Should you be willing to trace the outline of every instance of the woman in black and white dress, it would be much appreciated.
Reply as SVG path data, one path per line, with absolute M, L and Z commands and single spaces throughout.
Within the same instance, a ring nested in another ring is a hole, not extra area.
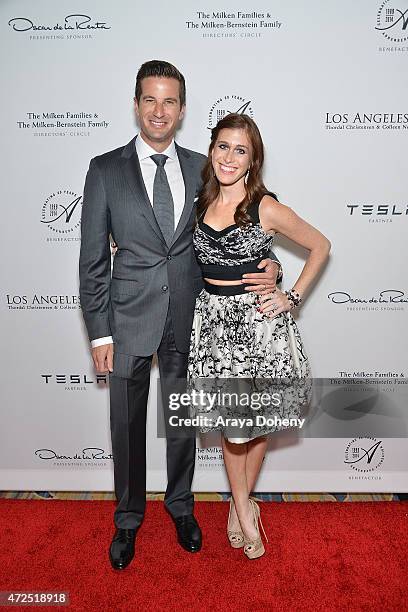
M 202 270 L 205 287 L 197 298 L 191 339 L 188 372 L 190 384 L 207 379 L 221 381 L 243 378 L 252 380 L 283 379 L 296 382 L 307 379 L 310 374 L 309 364 L 297 326 L 290 312 L 301 303 L 305 293 L 328 258 L 330 243 L 319 231 L 300 218 L 294 211 L 279 202 L 265 187 L 262 180 L 263 144 L 258 128 L 252 119 L 245 115 L 231 114 L 223 118 L 212 131 L 207 163 L 203 172 L 203 187 L 199 196 L 197 214 L 198 219 L 193 239 L 196 256 Z M 280 427 L 253 427 L 237 435 L 221 427 L 224 461 L 232 492 L 227 532 L 231 547 L 243 547 L 247 557 L 253 559 L 265 553 L 259 530 L 259 507 L 250 497 L 266 451 L 267 435 Z M 269 252 L 276 232 L 284 235 L 310 252 L 300 275 L 290 291 L 283 292 L 277 289 L 270 295 L 259 298 L 256 294 L 247 292 L 240 275 L 257 271 L 257 265 Z M 291 414 L 296 414 L 296 402 L 289 402 Z M 226 413 L 234 417 L 234 408 L 229 408 Z

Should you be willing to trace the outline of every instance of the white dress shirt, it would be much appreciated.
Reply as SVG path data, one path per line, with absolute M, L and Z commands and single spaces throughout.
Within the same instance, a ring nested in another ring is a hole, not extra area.
M 172 195 L 174 204 L 174 209 L 175 229 L 179 221 L 184 207 L 185 199 L 185 188 L 184 181 L 179 161 L 177 154 L 174 139 L 167 148 L 161 153 L 168 156 L 164 167 L 167 177 Z M 139 161 L 143 179 L 150 202 L 153 206 L 153 188 L 155 175 L 157 167 L 156 163 L 151 159 L 151 155 L 158 154 L 155 150 L 143 140 L 140 134 L 136 139 L 135 146 Z M 113 343 L 113 337 L 109 336 L 92 340 L 91 345 L 92 348 Z
M 173 198 L 174 206 L 175 229 L 177 226 L 184 207 L 185 199 L 185 188 L 184 181 L 179 161 L 177 154 L 174 139 L 167 149 L 161 153 L 168 157 L 164 167 L 167 177 Z M 158 153 L 154 149 L 143 140 L 141 136 L 136 137 L 136 150 L 140 164 L 142 175 L 148 196 L 153 206 L 153 187 L 157 166 L 155 162 L 151 159 L 151 156 Z

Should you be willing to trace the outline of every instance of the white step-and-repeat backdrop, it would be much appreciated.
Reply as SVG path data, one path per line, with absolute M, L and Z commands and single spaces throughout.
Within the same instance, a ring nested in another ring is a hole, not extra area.
M 331 2 L 301 0 L 236 3 L 168 1 L 145 2 L 98 0 L 3 0 L 0 5 L 1 84 L 2 250 L 2 383 L 0 465 L 0 489 L 111 490 L 112 466 L 109 432 L 108 391 L 105 378 L 94 373 L 82 322 L 78 293 L 78 264 L 82 191 L 90 158 L 128 142 L 137 131 L 132 109 L 135 76 L 140 64 L 149 59 L 165 59 L 177 65 L 187 80 L 187 114 L 177 140 L 187 147 L 206 153 L 210 128 L 228 111 L 246 112 L 259 123 L 267 151 L 265 180 L 281 199 L 331 238 L 332 258 L 298 318 L 315 376 L 340 378 L 383 377 L 397 385 L 407 374 L 407 279 L 405 267 L 407 215 L 406 171 L 408 127 L 407 81 L 408 37 L 408 0 L 370 0 Z M 397 419 L 378 402 L 374 412 L 393 421 L 392 434 L 375 437 L 361 426 L 365 408 L 352 412 L 357 434 L 344 429 L 344 416 L 328 409 L 332 437 L 321 434 L 299 439 L 291 434 L 273 440 L 257 489 L 265 491 L 408 491 L 408 445 L 404 404 Z M 156 437 L 156 373 L 154 369 L 148 424 L 148 490 L 163 490 L 165 483 L 165 441 Z M 195 491 L 227 489 L 220 451 L 216 445 L 197 449 Z M 285 288 L 290 287 L 304 263 L 302 251 L 281 241 L 276 248 L 285 270 Z

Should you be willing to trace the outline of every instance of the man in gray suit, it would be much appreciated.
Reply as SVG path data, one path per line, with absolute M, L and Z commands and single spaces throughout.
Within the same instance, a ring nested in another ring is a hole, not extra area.
M 97 372 L 110 372 L 110 412 L 115 488 L 118 503 L 114 517 L 116 531 L 110 547 L 110 562 L 115 569 L 124 569 L 133 559 L 136 533 L 143 519 L 146 500 L 146 414 L 152 357 L 157 352 L 160 376 L 167 384 L 186 377 L 189 344 L 195 300 L 203 286 L 202 276 L 193 251 L 192 236 L 195 219 L 195 201 L 201 182 L 200 174 L 206 157 L 175 144 L 174 136 L 185 111 L 185 80 L 176 67 L 164 61 L 151 61 L 142 65 L 137 75 L 135 97 L 135 109 L 141 132 L 126 145 L 91 160 L 84 191 L 80 264 L 80 295 L 83 314 L 92 348 L 92 354 Z M 167 435 L 167 465 L 168 483 L 165 496 L 165 505 L 174 521 L 180 545 L 191 553 L 201 549 L 201 532 L 193 514 L 193 495 L 191 491 L 195 456 L 195 441 L 194 437 L 174 438 Z M 266 259 L 267 269 L 253 279 L 253 284 L 274 289 L 278 265 Z M 110 234 L 118 246 L 111 274 Z M 164 402 L 165 418 L 168 413 L 168 405 Z

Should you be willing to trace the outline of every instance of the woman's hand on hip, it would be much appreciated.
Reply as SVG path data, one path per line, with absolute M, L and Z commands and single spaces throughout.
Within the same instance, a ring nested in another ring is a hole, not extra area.
M 288 298 L 286 294 L 278 289 L 265 296 L 258 297 L 258 308 L 261 313 L 271 318 L 275 317 L 283 312 L 289 311 L 293 308 L 293 304 Z

